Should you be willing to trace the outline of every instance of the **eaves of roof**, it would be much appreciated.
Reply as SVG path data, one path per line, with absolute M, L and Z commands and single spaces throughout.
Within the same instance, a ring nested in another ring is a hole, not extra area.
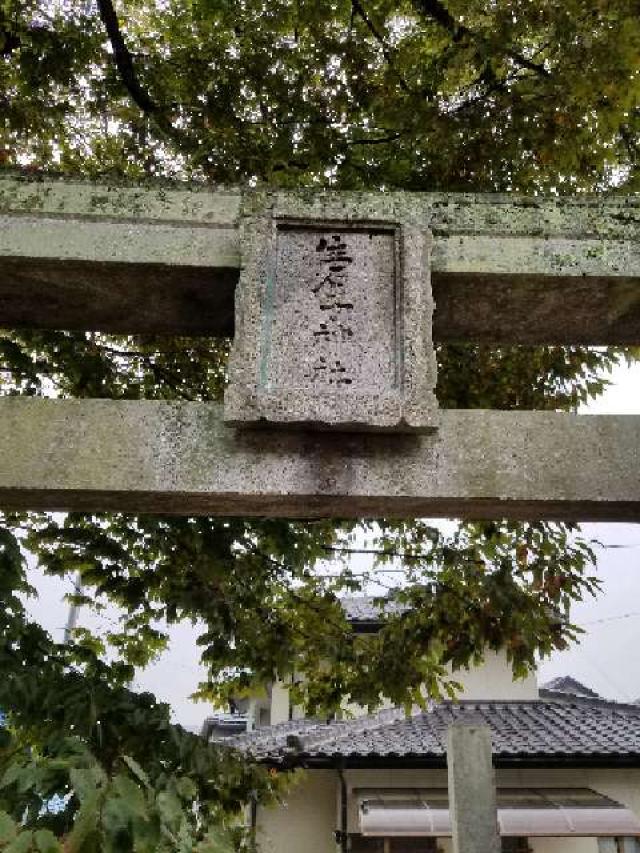
M 301 753 L 279 758 L 263 758 L 258 762 L 267 767 L 283 771 L 298 769 L 361 769 L 400 770 L 435 769 L 445 770 L 447 766 L 445 757 L 436 757 L 406 754 L 401 756 L 312 756 Z M 552 757 L 546 755 L 534 756 L 530 755 L 502 757 L 494 755 L 493 766 L 497 769 L 640 769 L 640 755 L 636 754 L 625 756 L 582 756 L 556 754 Z
M 492 734 L 495 767 L 640 767 L 640 708 L 595 700 L 570 702 L 560 701 L 468 702 L 442 703 L 425 712 L 420 711 L 408 717 L 396 710 L 354 720 L 326 722 L 315 720 L 293 721 L 266 729 L 262 729 L 231 739 L 231 743 L 263 763 L 283 768 L 304 767 L 421 767 L 442 768 L 446 766 L 446 733 L 450 723 L 466 721 L 489 726 Z

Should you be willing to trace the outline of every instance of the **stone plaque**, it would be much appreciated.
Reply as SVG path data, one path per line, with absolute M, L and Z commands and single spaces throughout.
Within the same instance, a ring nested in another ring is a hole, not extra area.
M 308 221 L 266 216 L 252 220 L 245 229 L 245 257 L 236 302 L 236 334 L 230 362 L 230 383 L 225 396 L 225 421 L 236 424 L 287 424 L 329 429 L 413 431 L 432 429 L 436 426 L 435 366 L 431 337 L 432 303 L 429 272 L 429 233 L 397 223 Z

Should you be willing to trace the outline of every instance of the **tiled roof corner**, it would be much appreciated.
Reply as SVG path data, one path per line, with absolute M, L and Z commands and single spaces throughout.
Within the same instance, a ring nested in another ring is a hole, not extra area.
M 553 679 L 541 686 L 541 689 L 551 693 L 559 693 L 579 697 L 595 699 L 600 699 L 599 694 L 587 687 L 576 679 L 570 676 L 561 676 Z

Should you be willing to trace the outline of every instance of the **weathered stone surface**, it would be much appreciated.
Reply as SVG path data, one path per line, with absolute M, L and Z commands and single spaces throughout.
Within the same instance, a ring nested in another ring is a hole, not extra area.
M 83 219 L 87 221 L 132 220 L 142 224 L 146 222 L 181 223 L 188 222 L 195 225 L 225 227 L 237 221 L 242 204 L 242 191 L 218 188 L 214 191 L 197 184 L 156 180 L 138 185 L 99 181 L 91 182 L 74 179 L 2 176 L 0 180 L 0 213 L 56 220 Z
M 518 274 L 433 273 L 433 290 L 437 308 L 434 317 L 434 339 L 438 342 L 469 341 L 488 344 L 555 345 L 637 345 L 640 341 L 640 276 L 580 276 L 572 277 L 522 272 Z
M 251 431 L 238 433 L 224 424 L 220 404 L 85 400 L 54 401 L 8 397 L 0 400 L 0 508 L 41 508 L 288 517 L 319 517 L 442 516 L 446 517 L 640 521 L 640 418 L 632 416 L 584 416 L 539 412 L 442 411 L 438 432 L 424 435 L 301 433 Z
M 393 387 L 398 369 L 396 354 L 396 281 L 394 233 L 390 231 L 281 229 L 277 239 L 274 299 L 271 307 L 269 346 L 263 354 L 265 387 L 288 389 L 296 387 L 311 393 L 321 394 L 344 387 L 345 392 L 356 389 L 366 393 L 375 393 L 379 387 Z
M 15 327 L 90 329 L 112 332 L 228 335 L 233 331 L 233 301 L 240 256 L 237 226 L 242 196 L 235 191 L 192 189 L 182 185 L 133 187 L 54 180 L 34 181 L 0 178 L 0 325 Z
M 234 333 L 234 296 L 238 275 L 236 268 L 183 266 L 158 263 L 130 264 L 89 261 L 66 261 L 62 264 L 46 259 L 1 258 L 0 267 L 0 325 L 4 328 L 32 328 L 80 330 L 89 329 L 112 333 L 227 336 Z M 11 285 L 11 292 L 7 294 L 6 283 Z
M 459 723 L 449 726 L 447 742 L 448 783 L 453 847 L 454 853 L 499 853 L 501 848 L 498 830 L 495 774 L 492 763 L 491 730 L 487 727 Z
M 249 220 L 244 229 L 244 263 L 237 294 L 236 331 L 229 367 L 229 384 L 225 397 L 225 421 L 238 425 L 270 424 L 360 430 L 419 431 L 435 427 L 438 406 L 434 394 L 436 368 L 431 331 L 433 309 L 428 260 L 430 234 L 412 224 L 408 210 L 399 222 L 382 221 L 356 204 L 348 213 L 329 209 L 321 220 L 278 218 L 271 209 Z
M 31 181 L 0 178 L 0 325 L 51 328 L 88 328 L 122 333 L 145 332 L 224 335 L 233 334 L 233 291 L 240 265 L 241 243 L 239 224 L 243 207 L 251 208 L 253 196 L 234 191 L 174 186 L 124 187 L 50 180 Z M 513 196 L 444 194 L 350 194 L 299 192 L 274 194 L 276 209 L 285 214 L 321 218 L 329 207 L 342 218 L 354 203 L 391 220 L 409 200 L 419 226 L 433 230 L 432 286 L 437 308 L 434 317 L 435 341 L 463 340 L 499 343 L 549 343 L 640 344 L 640 201 L 637 197 L 524 199 Z

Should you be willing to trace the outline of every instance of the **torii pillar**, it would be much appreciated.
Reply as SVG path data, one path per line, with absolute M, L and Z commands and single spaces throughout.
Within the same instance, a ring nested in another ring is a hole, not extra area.
M 454 723 L 448 728 L 447 743 L 447 756 L 449 805 L 454 853 L 500 853 L 500 838 L 498 830 L 495 774 L 492 762 L 492 750 L 491 733 L 488 727 L 466 723 Z

